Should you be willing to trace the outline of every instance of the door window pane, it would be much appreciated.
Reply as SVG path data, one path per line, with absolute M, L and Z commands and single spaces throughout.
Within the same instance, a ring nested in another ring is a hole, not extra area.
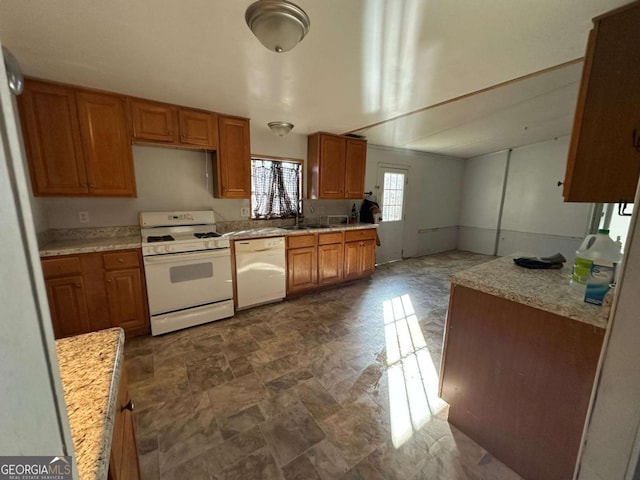
M 397 173 L 385 172 L 383 184 L 382 219 L 385 222 L 402 220 L 403 200 L 404 195 L 405 175 L 402 173 Z

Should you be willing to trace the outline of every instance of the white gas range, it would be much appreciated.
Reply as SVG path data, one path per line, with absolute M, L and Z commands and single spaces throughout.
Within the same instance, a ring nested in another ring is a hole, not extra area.
M 172 211 L 168 212 L 144 212 L 139 215 L 142 238 L 142 250 L 147 287 L 152 335 L 157 335 L 233 316 L 234 312 L 230 249 L 230 240 L 220 237 L 215 228 L 214 211 Z

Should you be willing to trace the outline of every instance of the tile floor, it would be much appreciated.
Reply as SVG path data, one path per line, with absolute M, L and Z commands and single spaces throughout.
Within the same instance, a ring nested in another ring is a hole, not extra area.
M 229 319 L 162 336 L 133 339 L 125 344 L 125 361 L 131 394 L 136 402 L 137 439 L 143 479 L 368 479 L 515 479 L 519 477 L 446 421 L 446 406 L 437 396 L 437 383 L 448 298 L 448 274 L 493 258 L 464 252 L 451 252 L 379 266 L 373 278 L 351 285 L 237 313 Z

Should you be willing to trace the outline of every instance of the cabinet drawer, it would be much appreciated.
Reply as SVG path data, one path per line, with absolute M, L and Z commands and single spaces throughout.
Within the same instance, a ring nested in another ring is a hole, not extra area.
M 360 229 L 358 230 L 345 231 L 345 242 L 355 241 L 369 239 L 376 239 L 376 229 Z
M 320 233 L 318 236 L 318 244 L 323 245 L 334 244 L 343 242 L 343 232 L 333 232 L 329 233 Z
M 287 246 L 289 249 L 293 248 L 312 247 L 316 245 L 316 234 L 308 234 L 306 235 L 296 235 L 287 237 Z
M 81 273 L 80 257 L 73 256 L 71 257 L 65 257 L 50 259 L 46 259 L 42 260 L 43 273 L 45 278 L 50 278 Z
M 131 268 L 139 267 L 139 256 L 137 251 L 120 251 L 122 252 L 106 253 L 103 254 L 104 269 L 109 270 Z

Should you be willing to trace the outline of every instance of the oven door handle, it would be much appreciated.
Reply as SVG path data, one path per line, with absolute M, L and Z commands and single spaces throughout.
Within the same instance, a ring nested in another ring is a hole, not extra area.
M 187 261 L 207 259 L 225 257 L 225 256 L 230 257 L 230 249 L 219 249 L 217 250 L 213 250 L 195 253 L 194 252 L 180 253 L 176 253 L 172 254 L 170 253 L 144 257 L 144 261 L 145 265 L 154 265 L 171 263 L 175 263 L 187 260 Z

